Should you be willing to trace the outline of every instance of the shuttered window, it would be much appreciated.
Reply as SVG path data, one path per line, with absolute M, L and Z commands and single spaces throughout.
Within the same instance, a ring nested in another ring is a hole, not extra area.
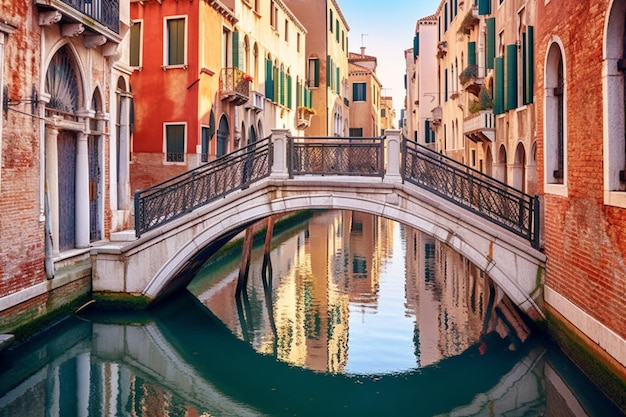
M 232 53 L 233 67 L 242 69 L 240 64 L 243 64 L 240 54 L 241 53 L 240 48 L 241 50 L 239 43 L 239 32 L 236 31 L 232 33 Z
M 293 109 L 292 102 L 292 79 L 291 75 L 287 75 L 287 99 L 286 104 L 289 109 Z
M 319 58 L 309 58 L 308 63 L 308 87 L 319 87 Z
M 524 37 L 523 66 L 524 71 L 523 78 L 524 87 L 523 100 L 523 104 L 529 104 L 533 102 L 534 92 L 534 26 L 528 26 Z
M 167 58 L 166 65 L 185 65 L 185 18 L 167 19 Z
M 184 162 L 184 148 L 185 124 L 173 124 L 171 125 L 166 125 L 166 162 Z
M 476 42 L 468 42 L 468 65 L 476 65 Z
M 489 69 L 494 69 L 495 47 L 496 34 L 495 31 L 495 18 L 489 18 L 485 20 L 486 28 L 486 58 L 485 67 Z
M 478 0 L 478 14 L 481 15 L 487 15 L 491 14 L 491 0 Z
M 414 59 L 415 60 L 419 55 L 419 33 L 416 33 L 413 40 Z
M 504 111 L 504 57 L 498 57 L 494 59 L 495 74 L 494 77 L 494 114 L 502 114 Z
M 267 59 L 266 62 L 266 69 L 265 74 L 266 78 L 265 83 L 265 95 L 268 99 L 273 101 L 274 97 L 274 89 L 273 72 L 273 68 L 271 60 Z
M 354 102 L 359 101 L 366 101 L 366 83 L 358 82 L 360 83 L 353 83 L 353 97 L 352 99 Z
M 517 108 L 518 98 L 517 56 L 517 44 L 506 45 L 506 52 L 505 63 L 506 67 L 505 84 L 505 110 L 511 110 Z
M 141 44 L 142 26 L 142 22 L 134 21 L 130 29 L 130 60 L 129 64 L 134 67 L 138 67 L 141 66 Z

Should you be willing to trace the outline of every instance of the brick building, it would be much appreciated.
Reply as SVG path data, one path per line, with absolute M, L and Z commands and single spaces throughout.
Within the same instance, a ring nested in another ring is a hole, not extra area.
M 547 256 L 545 290 L 545 300 L 551 332 L 583 367 L 611 392 L 624 392 L 612 377 L 616 375 L 626 382 L 626 193 L 625 84 L 624 46 L 626 42 L 626 1 L 551 0 L 537 3 L 535 48 L 536 54 L 537 164 L 539 173 L 538 184 L 543 200 L 543 244 Z M 589 353 L 601 358 L 603 370 L 591 366 L 592 358 Z M 623 395 L 615 398 L 626 409 L 626 400 Z
M 0 250 L 0 333 L 7 333 L 72 309 L 90 294 L 90 246 L 109 237 L 111 232 L 127 228 L 130 219 L 127 154 L 128 124 L 129 71 L 124 62 L 124 35 L 128 27 L 128 7 L 115 0 L 108 0 L 94 4 L 87 2 L 37 1 L 31 2 L 1 2 L 0 7 L 0 73 L 2 112 L 0 127 L 0 234 L 3 244 Z

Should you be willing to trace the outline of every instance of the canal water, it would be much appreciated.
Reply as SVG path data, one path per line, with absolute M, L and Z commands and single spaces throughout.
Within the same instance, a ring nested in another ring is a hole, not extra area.
M 262 240 L 253 251 L 246 288 L 236 295 L 241 250 L 235 246 L 213 257 L 186 290 L 145 313 L 83 311 L 12 350 L 0 353 L 0 417 L 11 416 L 73 417 L 104 416 L 490 416 L 623 416 L 554 345 L 538 334 L 487 276 L 453 250 L 418 232 L 394 222 L 357 212 L 325 211 L 277 223 L 269 257 L 264 257 Z

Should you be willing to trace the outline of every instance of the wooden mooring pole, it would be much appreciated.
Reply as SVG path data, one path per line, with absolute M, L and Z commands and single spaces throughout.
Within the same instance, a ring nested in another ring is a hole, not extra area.
M 254 237 L 254 226 L 250 226 L 246 229 L 244 238 L 239 272 L 236 291 L 236 296 L 239 296 L 245 289 L 247 285 L 249 272 L 251 255 Z M 271 216 L 266 219 L 266 232 L 264 250 L 264 255 L 263 268 L 266 268 L 269 260 L 269 256 L 271 245 L 271 239 L 273 232 L 274 222 L 274 218 Z

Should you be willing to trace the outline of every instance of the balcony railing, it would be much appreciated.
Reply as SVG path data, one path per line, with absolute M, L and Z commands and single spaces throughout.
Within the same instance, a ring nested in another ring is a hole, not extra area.
M 464 119 L 463 127 L 464 129 L 464 134 L 471 140 L 475 142 L 485 141 L 486 142 L 493 142 L 495 138 L 495 117 L 492 110 L 481 110 Z
M 67 9 L 64 5 L 68 6 L 90 19 L 83 19 L 78 15 L 73 16 L 69 12 L 70 17 L 92 29 L 96 29 L 90 25 L 90 21 L 94 20 L 119 35 L 119 0 L 36 0 L 37 4 L 54 8 L 64 14 L 68 15 Z
M 234 67 L 229 67 L 221 69 L 220 80 L 220 91 L 221 99 L 231 101 L 236 107 L 249 101 L 250 93 L 250 86 L 252 78 L 243 71 Z

